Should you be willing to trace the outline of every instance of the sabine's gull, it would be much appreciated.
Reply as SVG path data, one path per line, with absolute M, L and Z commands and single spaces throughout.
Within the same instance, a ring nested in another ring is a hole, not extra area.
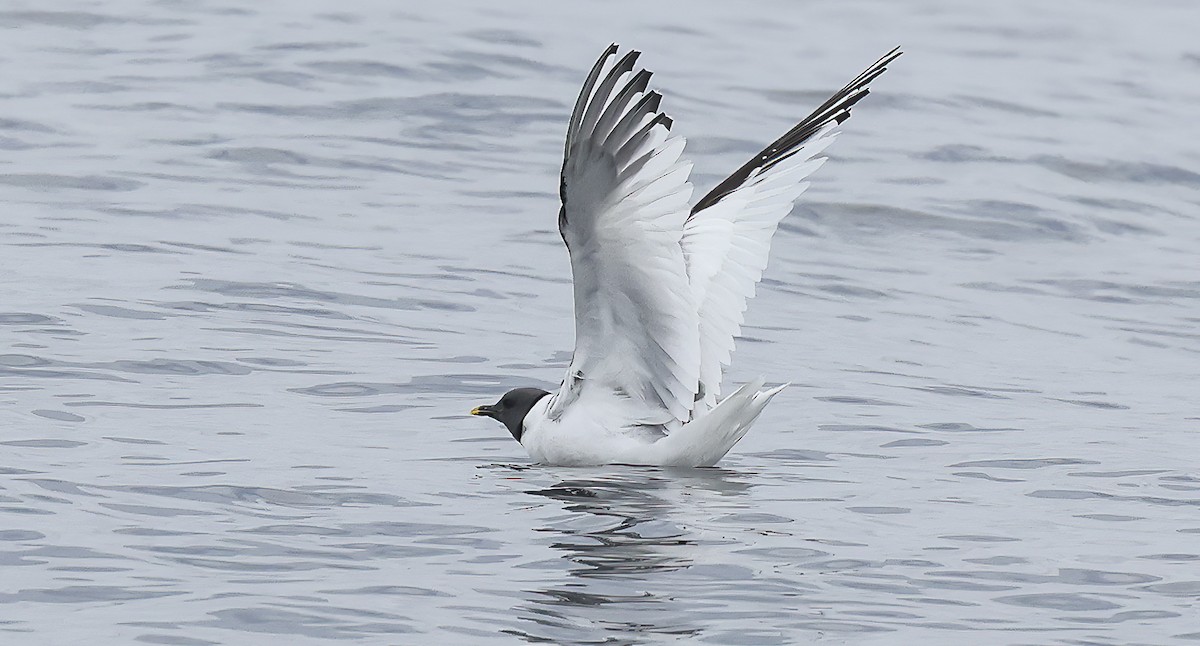
M 692 206 L 691 162 L 681 160 L 685 140 L 671 132 L 673 121 L 659 109 L 661 94 L 648 88 L 651 72 L 635 68 L 638 50 L 617 58 L 618 45 L 610 45 L 588 74 L 568 123 L 560 187 L 559 231 L 569 251 L 574 284 L 575 348 L 565 379 L 556 394 L 536 388 L 515 388 L 494 404 L 477 407 L 470 412 L 501 421 L 536 462 L 554 465 L 594 465 L 614 463 L 672 466 L 711 466 L 741 439 L 771 399 L 788 384 L 764 390 L 761 376 L 720 399 L 721 374 L 730 361 L 748 303 L 767 264 L 771 236 L 809 184 L 804 180 L 827 159 L 819 156 L 874 80 L 902 53 L 897 47 L 859 75 L 799 123 L 744 164 Z

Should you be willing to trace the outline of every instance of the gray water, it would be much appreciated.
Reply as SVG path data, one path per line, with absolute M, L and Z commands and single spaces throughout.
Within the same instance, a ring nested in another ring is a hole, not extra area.
M 531 642 L 565 644 L 1190 644 L 1200 642 L 1200 260 L 1200 77 L 1199 10 L 1193 2 L 935 3 L 606 3 L 556 8 L 533 2 L 439 4 L 117 1 L 3 4 L 0 20 L 0 644 L 494 644 Z M 908 50 L 857 109 L 802 204 L 784 224 L 727 381 L 794 381 L 717 470 L 535 467 L 500 425 L 464 413 L 515 385 L 557 385 L 573 344 L 568 260 L 555 229 L 562 132 L 581 77 L 610 39 L 642 49 L 706 189 L 896 43 Z

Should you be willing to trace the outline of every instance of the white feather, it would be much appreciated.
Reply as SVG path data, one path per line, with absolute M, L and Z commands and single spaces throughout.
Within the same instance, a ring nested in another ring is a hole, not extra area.
M 701 330 L 701 404 L 706 410 L 715 406 L 720 394 L 723 368 L 730 364 L 735 338 L 740 332 L 748 300 L 752 297 L 768 261 L 771 240 L 779 223 L 791 210 L 795 201 L 809 185 L 803 180 L 824 163 L 825 158 L 811 158 L 827 147 L 835 136 L 836 122 L 822 128 L 791 157 L 763 172 L 756 171 L 739 187 L 716 203 L 694 214 L 686 224 L 681 242 L 687 259 L 694 300 L 698 305 Z

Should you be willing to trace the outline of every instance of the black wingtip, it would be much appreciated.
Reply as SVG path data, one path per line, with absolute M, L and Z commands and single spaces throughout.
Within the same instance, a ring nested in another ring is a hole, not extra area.
M 716 203 L 742 186 L 749 176 L 759 169 L 768 169 L 793 155 L 813 136 L 831 122 L 841 124 L 849 118 L 853 106 L 870 93 L 866 86 L 883 73 L 888 65 L 903 53 L 898 45 L 875 62 L 837 92 L 804 119 L 724 180 L 696 203 L 692 210 L 693 215 Z
M 573 140 L 583 118 L 585 108 L 601 72 L 606 64 L 617 51 L 617 43 L 612 43 L 596 61 L 590 71 L 579 93 L 570 118 L 565 139 L 564 154 L 569 151 Z

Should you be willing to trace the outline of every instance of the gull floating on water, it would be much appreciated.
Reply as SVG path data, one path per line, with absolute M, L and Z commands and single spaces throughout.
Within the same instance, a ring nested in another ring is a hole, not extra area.
M 556 394 L 532 387 L 510 390 L 495 404 L 476 407 L 470 413 L 499 419 L 537 463 L 578 466 L 616 463 L 671 466 L 710 466 L 717 462 L 743 437 L 765 407 L 787 384 L 765 390 L 760 377 L 720 399 L 720 388 L 747 305 L 766 266 L 772 235 L 808 185 L 804 180 L 826 160 L 818 155 L 834 140 L 836 127 L 849 117 L 851 107 L 868 94 L 868 84 L 902 53 L 897 47 L 867 69 L 781 137 L 761 151 L 691 206 L 690 162 L 680 159 L 686 140 L 671 133 L 673 121 L 659 110 L 661 94 L 647 89 L 651 72 L 634 68 L 640 52 L 631 51 L 618 59 L 616 44 L 610 45 L 588 74 L 569 121 L 560 186 L 559 231 L 569 251 L 574 283 L 576 346 L 565 379 Z

